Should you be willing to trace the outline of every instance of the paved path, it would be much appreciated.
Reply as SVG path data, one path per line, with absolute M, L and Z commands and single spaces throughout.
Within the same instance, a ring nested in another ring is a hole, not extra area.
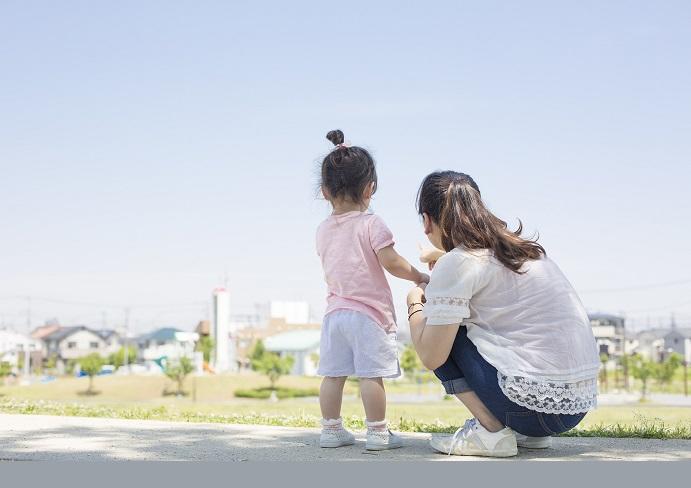
M 407 447 L 394 451 L 371 453 L 364 450 L 364 440 L 361 432 L 355 446 L 337 449 L 321 449 L 317 447 L 318 430 L 247 425 L 199 424 L 155 421 L 26 415 L 0 414 L 0 460 L 50 460 L 73 461 L 160 460 L 248 461 L 261 460 L 299 461 L 384 460 L 415 460 L 458 461 L 482 459 L 439 455 L 432 452 L 427 443 L 428 434 L 404 434 Z M 521 450 L 517 459 L 532 460 L 691 460 L 691 441 L 669 441 L 630 439 L 577 438 L 556 438 L 552 450 Z

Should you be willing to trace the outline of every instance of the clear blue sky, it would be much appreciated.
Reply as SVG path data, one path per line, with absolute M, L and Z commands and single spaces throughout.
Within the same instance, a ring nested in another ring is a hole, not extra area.
M 316 198 L 318 159 L 328 151 L 327 130 L 341 127 L 351 142 L 371 149 L 378 162 L 380 185 L 373 207 L 392 227 L 401 253 L 413 260 L 423 236 L 414 208 L 414 195 L 423 176 L 434 169 L 456 169 L 475 176 L 491 209 L 511 223 L 520 216 L 529 231 L 539 230 L 543 244 L 576 286 L 589 309 L 627 313 L 639 327 L 649 315 L 654 326 L 674 310 L 680 323 L 691 325 L 690 185 L 691 181 L 691 5 L 684 1 L 490 2 L 253 2 L 85 1 L 41 2 L 0 2 L 0 318 L 6 324 L 25 324 L 23 295 L 105 305 L 91 307 L 33 300 L 33 325 L 56 315 L 64 323 L 101 324 L 104 311 L 109 325 L 121 322 L 123 305 L 131 305 L 134 329 L 168 325 L 190 328 L 207 312 L 204 303 L 227 271 L 234 313 L 242 313 L 269 299 L 308 300 L 319 317 L 325 293 L 319 262 L 314 251 L 314 230 L 330 209 Z M 591 291 L 683 280 L 687 284 L 599 294 Z M 396 301 L 401 303 L 409 284 L 391 279 Z

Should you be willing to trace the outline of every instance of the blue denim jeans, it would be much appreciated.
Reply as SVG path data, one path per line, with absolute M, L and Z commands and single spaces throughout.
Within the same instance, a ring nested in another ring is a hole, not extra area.
M 481 356 L 474 345 L 467 336 L 467 327 L 461 326 L 456 337 L 450 354 L 445 364 L 433 371 L 436 376 L 440 379 L 447 393 L 451 395 L 473 390 L 483 403 L 498 420 L 517 432 L 528 436 L 539 437 L 555 435 L 569 430 L 576 426 L 584 417 L 586 413 L 574 414 L 548 414 L 530 410 L 511 401 L 500 389 L 496 369 Z

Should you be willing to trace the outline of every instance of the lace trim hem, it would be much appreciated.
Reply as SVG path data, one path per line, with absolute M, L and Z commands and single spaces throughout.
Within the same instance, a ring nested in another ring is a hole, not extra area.
M 513 402 L 534 411 L 551 414 L 575 414 L 587 412 L 597 406 L 597 379 L 593 378 L 574 382 L 557 382 L 541 381 L 521 376 L 508 375 L 497 372 L 500 390 Z
M 439 306 L 452 306 L 463 307 L 468 308 L 470 300 L 462 298 L 456 297 L 434 297 L 428 299 L 428 304 Z

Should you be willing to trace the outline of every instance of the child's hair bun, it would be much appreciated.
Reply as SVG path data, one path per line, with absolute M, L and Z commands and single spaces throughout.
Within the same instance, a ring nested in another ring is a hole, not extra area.
M 333 130 L 328 132 L 326 136 L 326 138 L 330 141 L 336 146 L 344 143 L 344 135 L 342 131 L 337 129 L 338 130 Z

